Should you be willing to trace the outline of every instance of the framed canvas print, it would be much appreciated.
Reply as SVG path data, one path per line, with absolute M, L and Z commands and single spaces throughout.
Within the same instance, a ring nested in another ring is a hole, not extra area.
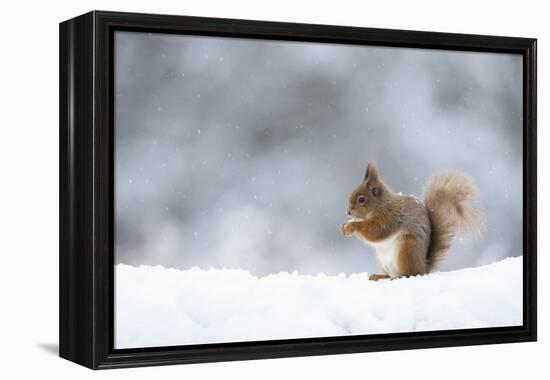
M 536 39 L 469 35 L 95 11 L 60 23 L 60 356 L 91 368 L 107 368 L 528 341 L 536 340 Z

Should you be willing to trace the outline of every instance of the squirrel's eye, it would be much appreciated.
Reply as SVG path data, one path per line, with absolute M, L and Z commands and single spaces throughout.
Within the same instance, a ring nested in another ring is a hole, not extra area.
M 357 198 L 357 203 L 361 205 L 365 203 L 366 200 L 364 195 L 359 195 Z

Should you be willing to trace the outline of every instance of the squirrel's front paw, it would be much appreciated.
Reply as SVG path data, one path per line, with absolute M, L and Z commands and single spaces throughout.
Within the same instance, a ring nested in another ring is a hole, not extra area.
M 345 222 L 340 225 L 340 227 L 341 233 L 345 236 L 351 236 L 354 232 L 355 231 L 353 222 Z

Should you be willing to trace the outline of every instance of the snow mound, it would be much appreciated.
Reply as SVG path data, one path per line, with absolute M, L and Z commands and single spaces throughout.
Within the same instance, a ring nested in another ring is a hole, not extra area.
M 295 338 L 453 329 L 513 326 L 522 325 L 522 257 L 508 259 L 486 266 L 396 280 L 369 281 L 367 273 L 331 276 L 320 274 L 315 276 L 284 272 L 257 278 L 245 270 L 221 269 L 200 269 L 180 270 L 148 266 L 134 267 L 122 264 L 116 265 L 115 314 L 115 348 L 127 348 Z

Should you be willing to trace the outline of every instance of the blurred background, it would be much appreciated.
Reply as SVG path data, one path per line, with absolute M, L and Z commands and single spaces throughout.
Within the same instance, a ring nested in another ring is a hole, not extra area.
M 522 57 L 518 55 L 394 48 L 124 32 L 115 32 L 115 209 L 115 263 L 158 265 L 179 268 L 242 268 L 258 275 L 287 271 L 334 274 L 377 271 L 372 248 L 354 238 L 342 238 L 338 225 L 344 221 L 348 195 L 362 179 L 368 160 L 376 162 L 385 181 L 394 191 L 419 195 L 432 172 L 458 168 L 473 177 L 480 190 L 480 202 L 486 214 L 487 228 L 482 238 L 456 241 L 440 269 L 447 270 L 483 265 L 511 256 L 522 256 Z

